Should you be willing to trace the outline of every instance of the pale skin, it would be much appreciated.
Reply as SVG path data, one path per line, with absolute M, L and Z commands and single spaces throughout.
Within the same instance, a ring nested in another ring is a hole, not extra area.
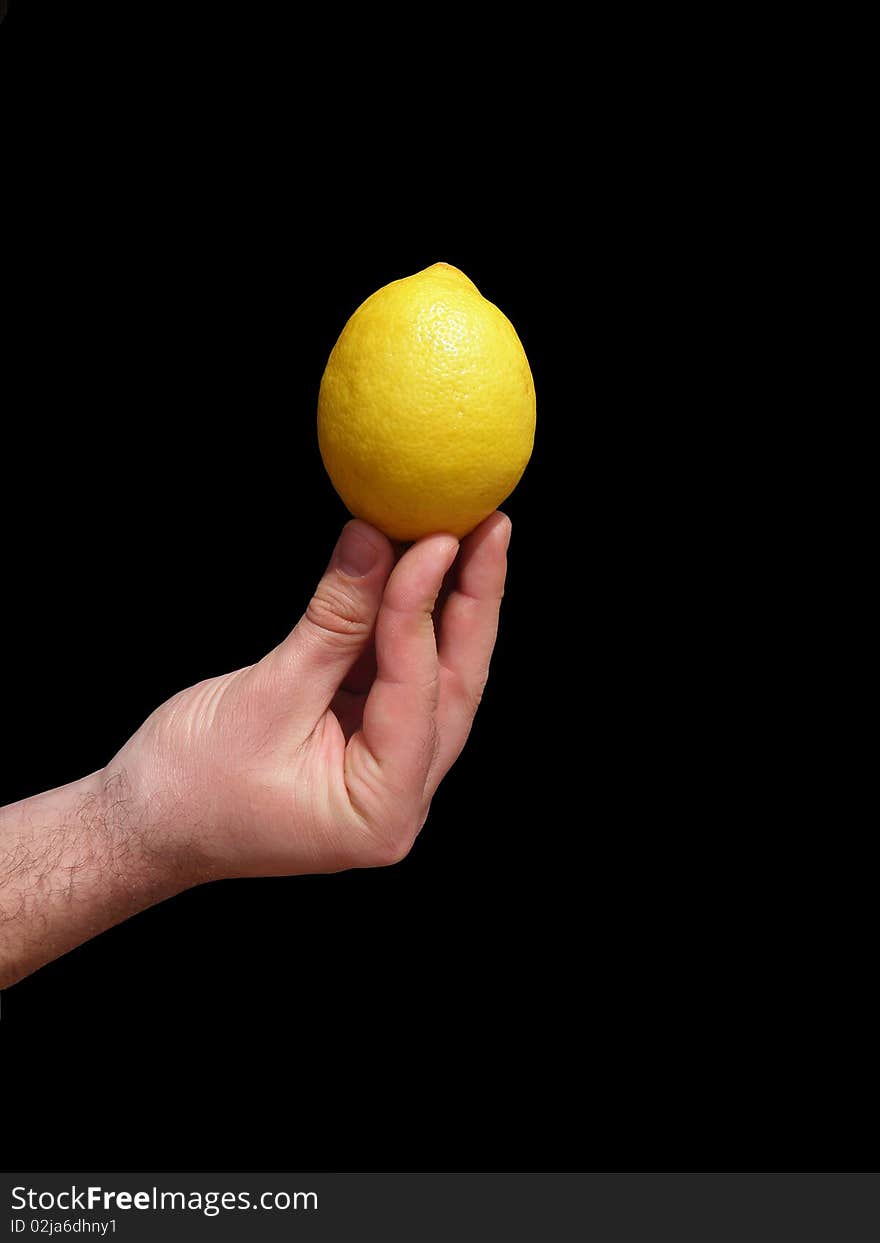
M 241 876 L 290 875 L 389 865 L 404 859 L 424 823 L 435 791 L 464 746 L 489 672 L 505 578 L 510 522 L 497 511 L 461 542 L 442 534 L 420 539 L 398 558 L 387 537 L 358 519 L 347 524 L 305 614 L 283 642 L 256 664 L 185 689 L 156 710 L 104 769 L 78 781 L 0 809 L 0 987 L 4 987 L 141 909 L 208 880 Z

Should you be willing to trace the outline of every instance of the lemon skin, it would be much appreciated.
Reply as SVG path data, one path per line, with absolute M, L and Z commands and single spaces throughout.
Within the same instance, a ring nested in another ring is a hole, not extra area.
M 533 449 L 536 411 L 535 389 L 526 354 L 511 323 L 458 268 L 440 262 L 415 275 L 392 282 L 371 295 L 351 316 L 330 355 L 321 384 L 318 407 L 318 435 L 322 460 L 334 486 L 351 513 L 384 531 L 393 540 L 410 541 L 438 531 L 463 537 L 513 492 Z

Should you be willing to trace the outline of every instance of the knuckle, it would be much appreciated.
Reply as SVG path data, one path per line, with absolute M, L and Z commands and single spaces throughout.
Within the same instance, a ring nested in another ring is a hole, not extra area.
M 364 616 L 364 610 L 359 601 L 340 588 L 328 583 L 322 583 L 317 589 L 306 610 L 306 617 L 310 624 L 324 634 L 337 639 L 364 638 L 371 630 L 371 620 Z
M 488 681 L 488 669 L 481 673 L 473 682 L 462 679 L 459 683 L 458 692 L 466 712 L 471 718 L 475 716 L 483 698 Z
M 409 854 L 414 840 L 408 836 L 394 839 L 386 846 L 382 864 L 382 866 L 394 866 L 402 862 Z
M 475 686 L 466 693 L 466 704 L 468 713 L 471 717 L 475 716 L 482 701 L 486 683 L 483 681 Z
M 399 864 L 407 858 L 422 827 L 427 815 L 426 811 L 422 814 L 409 817 L 380 835 L 374 837 L 369 850 L 369 865 L 377 867 L 387 867 Z

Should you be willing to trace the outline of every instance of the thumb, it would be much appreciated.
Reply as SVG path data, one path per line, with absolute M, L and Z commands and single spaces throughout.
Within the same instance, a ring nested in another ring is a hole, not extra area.
M 361 520 L 353 520 L 344 527 L 327 569 L 319 583 L 304 615 L 285 641 L 264 659 L 277 694 L 277 678 L 292 689 L 292 707 L 315 720 L 324 712 L 351 667 L 370 640 L 386 582 L 394 564 L 394 553 L 389 540 L 379 531 Z

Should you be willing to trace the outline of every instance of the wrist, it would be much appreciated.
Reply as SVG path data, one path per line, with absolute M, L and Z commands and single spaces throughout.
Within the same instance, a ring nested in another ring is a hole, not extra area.
M 182 865 L 180 852 L 169 848 L 159 822 L 152 820 L 125 776 L 111 768 L 1 809 L 0 823 L 0 987 L 5 987 L 60 954 L 142 909 L 168 898 L 195 883 L 193 871 Z
M 111 857 L 124 855 L 138 858 L 141 869 L 167 897 L 209 879 L 199 851 L 194 848 L 194 837 L 185 831 L 186 820 L 179 800 L 162 787 L 157 787 L 121 756 L 88 779 L 106 839 L 106 847 Z

